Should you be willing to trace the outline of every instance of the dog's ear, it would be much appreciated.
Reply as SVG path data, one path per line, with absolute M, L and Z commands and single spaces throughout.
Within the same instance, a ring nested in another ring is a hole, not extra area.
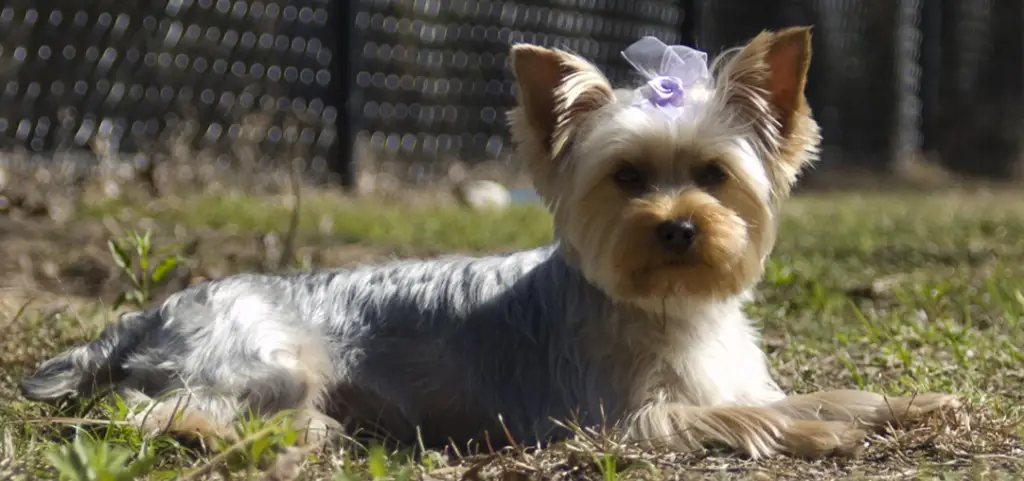
M 605 76 L 593 65 L 580 57 L 563 51 L 525 44 L 517 44 L 511 48 L 511 62 L 518 89 L 518 105 L 510 114 L 509 118 L 512 135 L 525 161 L 532 165 L 539 162 L 548 163 L 562 152 L 572 132 L 590 113 L 614 101 L 613 90 Z M 546 176 L 546 172 L 535 172 L 535 178 Z
M 744 120 L 752 124 L 759 139 L 775 158 L 775 167 L 788 183 L 792 182 L 799 170 L 815 159 L 820 137 L 818 126 L 812 117 L 804 94 L 811 57 L 811 27 L 792 27 L 775 32 L 763 32 L 753 39 L 725 64 L 719 78 L 724 80 L 725 101 L 739 111 Z

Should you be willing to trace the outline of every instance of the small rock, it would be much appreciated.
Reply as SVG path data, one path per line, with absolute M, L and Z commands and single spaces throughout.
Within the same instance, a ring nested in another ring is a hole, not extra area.
M 508 189 L 501 184 L 493 181 L 485 180 L 476 180 L 459 183 L 456 187 L 454 194 L 461 203 L 476 210 L 503 210 L 511 204 L 511 195 Z
M 904 278 L 904 275 L 894 275 L 886 277 L 875 279 L 866 285 L 856 286 L 847 290 L 846 293 L 849 297 L 868 299 L 879 299 L 891 296 L 893 291 Z

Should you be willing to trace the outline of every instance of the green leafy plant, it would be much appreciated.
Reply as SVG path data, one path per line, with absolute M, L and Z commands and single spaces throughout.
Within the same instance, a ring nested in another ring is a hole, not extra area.
M 115 262 L 132 284 L 132 289 L 121 292 L 115 300 L 112 308 L 116 309 L 125 304 L 131 304 L 141 308 L 152 299 L 153 289 L 167 280 L 167 276 L 184 260 L 173 248 L 154 249 L 152 242 L 152 232 L 148 230 L 143 234 L 133 232 L 120 239 L 108 239 L 108 247 Z
M 272 417 L 262 418 L 251 414 L 245 417 L 236 427 L 238 438 L 245 441 L 241 443 L 233 444 L 225 440 L 218 441 L 217 451 L 227 454 L 225 461 L 229 470 L 233 472 L 244 471 L 251 472 L 256 469 L 269 465 L 283 447 L 296 445 L 299 433 L 292 424 L 291 412 L 283 411 Z
M 155 465 L 157 458 L 147 453 L 145 444 L 139 455 L 132 459 L 134 453 L 126 448 L 95 440 L 84 433 L 79 433 L 72 443 L 47 452 L 46 457 L 49 462 L 57 471 L 61 479 L 80 481 L 128 481 L 145 474 Z
M 372 445 L 366 453 L 365 464 L 362 470 L 355 471 L 347 469 L 337 472 L 333 475 L 333 481 L 408 481 L 414 478 L 415 472 L 411 464 L 409 464 L 410 459 L 404 456 L 390 456 L 381 445 Z
M 595 455 L 595 463 L 602 475 L 602 479 L 605 481 L 616 481 L 618 477 L 617 461 L 615 456 L 607 453 L 602 456 Z

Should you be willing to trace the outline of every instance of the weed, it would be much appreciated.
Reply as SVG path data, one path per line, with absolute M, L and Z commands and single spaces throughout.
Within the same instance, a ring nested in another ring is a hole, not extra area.
M 116 310 L 122 305 L 129 304 L 141 308 L 152 299 L 153 289 L 165 281 L 168 275 L 181 263 L 182 259 L 172 248 L 154 249 L 152 239 L 152 231 L 148 230 L 143 234 L 133 232 L 121 239 L 113 238 L 108 241 L 108 247 L 116 265 L 132 284 L 132 289 L 121 292 L 115 300 L 112 307 Z

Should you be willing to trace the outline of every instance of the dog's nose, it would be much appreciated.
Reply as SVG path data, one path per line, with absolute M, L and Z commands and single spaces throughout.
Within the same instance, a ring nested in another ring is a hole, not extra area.
M 663 222 L 656 227 L 656 235 L 663 247 L 672 252 L 679 253 L 684 253 L 692 246 L 697 237 L 698 233 L 697 227 L 690 220 L 680 219 L 676 219 Z

